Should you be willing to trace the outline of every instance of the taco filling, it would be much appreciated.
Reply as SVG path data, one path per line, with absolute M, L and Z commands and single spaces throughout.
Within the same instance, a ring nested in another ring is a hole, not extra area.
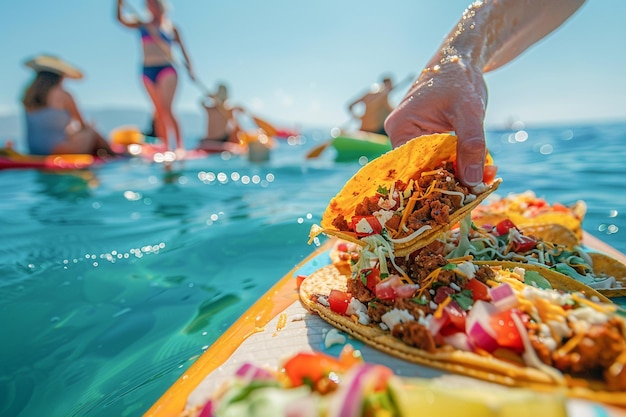
M 455 155 L 456 137 L 449 135 L 432 135 L 416 139 L 399 148 L 384 155 L 365 166 L 351 179 L 331 202 L 322 219 L 322 227 L 313 226 L 310 233 L 310 241 L 321 233 L 339 236 L 354 243 L 368 236 L 379 235 L 393 245 L 395 251 L 401 256 L 419 247 L 429 243 L 468 213 L 498 187 L 500 180 L 489 179 L 492 184 L 471 189 L 461 184 L 455 175 Z M 415 154 L 422 155 L 419 161 L 403 161 L 408 157 Z M 412 169 L 407 169 L 407 162 L 421 162 L 421 165 L 409 165 Z
M 566 292 L 559 290 L 561 278 L 553 276 L 544 268 L 533 270 L 531 266 L 521 265 L 511 268 L 473 263 L 464 259 L 450 260 L 426 247 L 405 257 L 385 260 L 365 248 L 349 276 L 320 271 L 305 279 L 299 293 L 305 305 L 328 321 L 348 331 L 365 342 L 388 348 L 391 353 L 405 352 L 408 358 L 436 366 L 460 361 L 465 367 L 460 372 L 483 366 L 490 370 L 489 375 L 498 373 L 509 374 L 517 369 L 537 370 L 544 378 L 520 372 L 516 378 L 568 387 L 583 387 L 588 390 L 609 392 L 609 402 L 616 400 L 610 392 L 626 391 L 626 321 L 618 314 L 616 305 L 597 301 L 607 299 L 581 284 L 577 287 L 585 292 Z M 467 356 L 456 357 L 453 352 L 462 352 Z M 408 351 L 398 344 L 408 346 Z
M 494 226 L 485 225 L 481 227 L 477 227 L 468 216 L 461 221 L 459 226 L 448 231 L 436 241 L 430 244 L 432 251 L 439 251 L 447 258 L 470 256 L 474 259 L 487 261 L 496 260 L 519 262 L 544 266 L 563 274 L 593 288 L 606 290 L 610 289 L 621 288 L 623 278 L 620 274 L 619 262 L 605 255 L 588 253 L 580 244 L 570 247 L 562 244 L 550 242 L 527 233 L 519 228 L 509 219 L 502 220 Z M 611 271 L 594 266 L 594 259 L 601 256 L 614 265 Z M 558 231 L 562 230 L 562 226 L 553 224 L 552 228 Z

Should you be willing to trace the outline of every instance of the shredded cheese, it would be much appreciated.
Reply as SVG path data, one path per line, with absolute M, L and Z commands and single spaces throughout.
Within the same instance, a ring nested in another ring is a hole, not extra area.
M 430 289 L 431 284 L 436 280 L 442 270 L 442 268 L 438 268 L 433 271 L 425 278 L 424 283 L 417 293 L 417 297 L 421 297 L 423 294 L 425 290 Z
M 591 301 L 575 293 L 572 294 L 572 299 L 580 304 L 586 305 L 602 313 L 610 313 L 615 312 L 615 306 L 607 304 L 603 305 L 598 304 Z
M 441 303 L 438 306 L 436 310 L 433 314 L 433 318 L 437 319 L 441 318 L 443 313 L 443 309 L 453 300 L 450 296 L 447 296 L 445 300 Z
M 443 193 L 441 194 L 455 195 L 460 197 L 461 199 L 461 206 L 464 206 L 465 204 L 465 199 L 466 195 L 461 192 L 457 191 L 444 190 L 444 189 L 437 188 L 433 188 L 432 192 L 433 191 L 437 191 Z
M 572 336 L 563 346 L 558 349 L 555 353 L 558 356 L 564 356 L 571 351 L 581 342 L 585 335 L 585 334 L 581 332 L 582 333 L 577 333 Z

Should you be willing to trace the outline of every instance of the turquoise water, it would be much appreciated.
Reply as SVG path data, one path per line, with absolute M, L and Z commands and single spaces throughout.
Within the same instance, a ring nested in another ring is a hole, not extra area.
M 0 416 L 134 416 L 143 414 L 204 350 L 266 290 L 314 249 L 306 244 L 309 227 L 319 219 L 328 201 L 359 166 L 359 162 L 335 164 L 331 148 L 318 160 L 306 161 L 304 154 L 326 138 L 321 132 L 311 132 L 295 145 L 280 142 L 269 163 L 251 164 L 242 158 L 223 159 L 219 156 L 188 161 L 168 173 L 159 165 L 137 160 L 116 161 L 81 173 L 50 174 L 31 170 L 0 172 L 0 363 Z M 626 248 L 626 166 L 623 161 L 626 123 L 588 126 L 528 129 L 522 132 L 490 131 L 487 138 L 503 179 L 500 194 L 533 190 L 541 197 L 568 204 L 583 198 L 588 208 L 584 229 L 624 252 Z

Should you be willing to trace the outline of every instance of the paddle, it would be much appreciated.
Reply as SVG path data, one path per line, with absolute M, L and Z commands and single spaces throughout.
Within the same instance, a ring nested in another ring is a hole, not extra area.
M 331 139 L 322 144 L 317 146 L 310 151 L 306 154 L 306 159 L 311 159 L 318 158 L 332 143 L 332 139 Z
M 318 158 L 328 147 L 332 145 L 334 138 L 333 138 L 320 145 L 317 146 L 311 150 L 306 154 L 306 159 L 311 159 Z M 402 80 L 400 82 L 393 86 L 391 90 L 393 90 L 403 85 L 408 82 L 412 81 L 415 77 L 415 74 L 410 74 Z M 346 125 L 349 121 L 343 124 Z

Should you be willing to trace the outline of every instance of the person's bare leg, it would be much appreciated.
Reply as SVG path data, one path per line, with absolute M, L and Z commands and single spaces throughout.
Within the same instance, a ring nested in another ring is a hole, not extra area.
M 106 139 L 91 127 L 86 127 L 68 136 L 68 138 L 63 142 L 59 144 L 53 149 L 53 153 L 58 154 L 88 154 L 102 156 L 111 156 L 116 154 L 110 147 Z
M 149 95 L 154 106 L 154 126 L 156 135 L 166 146 L 169 150 L 168 132 L 164 106 L 163 101 L 156 85 L 144 77 L 144 85 Z
M 172 108 L 173 100 L 176 92 L 178 76 L 174 71 L 170 73 L 164 74 L 157 79 L 156 89 L 161 99 L 160 101 L 163 108 L 164 116 L 166 119 L 166 124 L 173 129 L 175 137 L 177 149 L 183 149 L 182 138 L 179 125 L 177 120 L 173 113 Z

